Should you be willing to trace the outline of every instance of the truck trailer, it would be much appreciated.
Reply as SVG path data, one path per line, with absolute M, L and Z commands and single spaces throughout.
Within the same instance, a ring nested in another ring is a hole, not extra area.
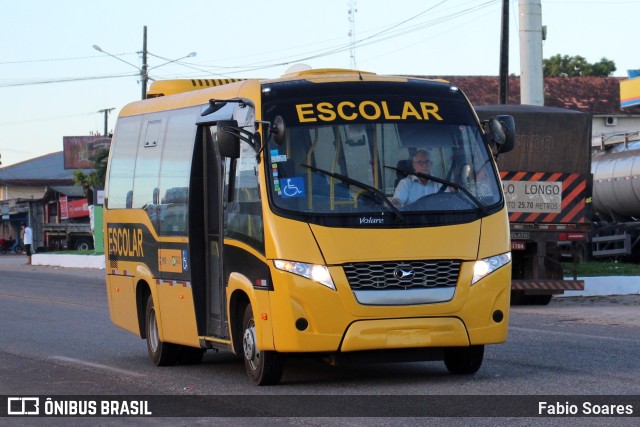
M 567 243 L 574 254 L 588 241 L 591 225 L 591 198 L 593 182 L 591 171 L 591 114 L 559 108 L 509 104 L 475 107 L 481 121 L 495 115 L 510 115 L 514 117 L 516 130 L 516 143 L 513 151 L 498 158 L 498 164 L 509 214 L 513 263 L 511 304 L 548 304 L 554 294 L 561 294 L 568 290 L 584 290 L 584 281 L 566 278 L 561 265 L 562 243 Z
M 592 154 L 592 171 L 594 179 L 593 190 L 593 208 L 594 212 L 591 244 L 592 256 L 601 257 L 629 258 L 634 261 L 640 261 L 640 138 L 637 133 L 631 134 L 626 134 L 607 137 L 595 142 Z

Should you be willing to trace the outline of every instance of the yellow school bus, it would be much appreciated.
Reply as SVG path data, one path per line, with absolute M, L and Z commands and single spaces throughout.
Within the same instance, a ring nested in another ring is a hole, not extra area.
M 485 346 L 507 340 L 511 272 L 508 218 L 494 158 L 513 147 L 514 125 L 509 115 L 480 122 L 462 90 L 445 81 L 382 75 L 349 70 L 323 69 L 293 72 L 272 80 L 213 81 L 209 83 L 162 82 L 161 93 L 150 87 L 151 98 L 126 105 L 119 114 L 110 153 L 105 194 L 106 283 L 112 323 L 146 339 L 149 356 L 156 365 L 199 363 L 206 350 L 229 351 L 243 358 L 249 378 L 257 385 L 279 383 L 286 355 L 303 354 L 325 357 L 333 363 L 360 361 L 443 360 L 450 373 L 473 374 L 481 367 Z M 401 205 L 393 197 L 401 180 L 413 180 L 412 185 L 430 185 L 436 190 Z M 428 173 L 414 170 L 409 162 L 419 151 L 431 161 Z

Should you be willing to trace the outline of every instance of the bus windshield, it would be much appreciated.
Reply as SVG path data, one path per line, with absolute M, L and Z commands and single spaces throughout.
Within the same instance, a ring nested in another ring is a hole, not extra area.
M 499 205 L 502 200 L 496 171 L 477 124 L 466 118 L 451 123 L 387 120 L 373 121 L 369 120 L 335 121 L 327 124 L 317 121 L 312 124 L 287 123 L 284 140 L 278 144 L 272 137 L 268 143 L 269 190 L 274 207 L 283 211 L 312 215 L 373 215 L 387 212 L 396 219 L 414 215 L 472 213 L 474 218 Z

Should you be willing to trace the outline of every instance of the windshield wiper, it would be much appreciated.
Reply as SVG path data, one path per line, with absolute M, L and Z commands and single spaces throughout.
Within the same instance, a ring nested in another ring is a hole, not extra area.
M 472 194 L 463 186 L 448 180 L 439 178 L 431 175 L 418 172 L 414 172 L 400 169 L 390 166 L 385 165 L 384 167 L 390 169 L 394 170 L 401 173 L 413 175 L 422 178 L 433 181 L 444 185 L 439 191 L 440 193 L 447 186 L 453 187 L 463 192 L 478 208 L 485 216 L 488 212 L 483 204 Z
M 400 221 L 404 220 L 403 216 L 396 206 L 395 207 L 383 192 L 376 188 L 364 183 L 341 174 L 332 172 L 309 165 L 305 164 L 301 164 L 301 166 L 305 167 L 314 172 L 318 172 L 356 186 L 364 190 L 373 196 L 374 201 L 387 205 Z

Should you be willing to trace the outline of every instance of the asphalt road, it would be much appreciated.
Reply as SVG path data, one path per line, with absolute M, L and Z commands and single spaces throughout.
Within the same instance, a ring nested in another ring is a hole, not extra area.
M 616 424 L 635 425 L 640 408 L 640 323 L 638 316 L 640 297 L 632 295 L 621 297 L 591 297 L 554 299 L 548 307 L 514 307 L 511 312 L 509 338 L 506 344 L 487 347 L 482 368 L 475 376 L 463 377 L 449 375 L 442 362 L 354 365 L 337 368 L 313 359 L 288 360 L 281 385 L 273 387 L 255 387 L 248 382 L 242 362 L 230 354 L 208 352 L 201 365 L 157 368 L 148 360 L 144 341 L 116 327 L 110 322 L 102 270 L 29 266 L 24 265 L 25 258 L 13 255 L 0 258 L 0 395 L 134 395 L 198 396 L 235 396 L 238 416 L 253 416 L 249 418 L 215 418 L 215 424 L 223 425 L 425 425 L 423 418 L 363 418 L 363 396 L 384 397 L 389 405 L 399 396 L 405 400 L 462 396 L 496 396 L 496 405 L 501 404 L 500 396 L 591 396 L 634 397 L 635 418 L 618 418 Z M 300 405 L 317 402 L 316 410 L 330 403 L 329 397 L 339 397 L 341 412 L 353 405 L 354 418 L 331 418 L 334 407 L 329 405 L 320 417 L 306 418 L 290 416 L 295 408 L 283 408 L 267 418 L 254 417 L 254 406 L 249 399 L 254 396 L 254 403 L 260 398 L 281 396 L 281 406 L 294 396 Z M 559 425 L 602 425 L 602 418 L 474 418 L 473 425 Z M 174 425 L 211 424 L 203 418 L 137 418 L 128 420 L 126 424 L 159 425 L 169 422 Z M 0 425 L 41 425 L 41 419 L 0 418 Z M 87 419 L 58 419 L 48 425 L 87 425 Z M 439 418 L 437 425 L 469 425 L 469 419 Z M 117 425 L 117 419 L 100 417 L 100 425 Z

